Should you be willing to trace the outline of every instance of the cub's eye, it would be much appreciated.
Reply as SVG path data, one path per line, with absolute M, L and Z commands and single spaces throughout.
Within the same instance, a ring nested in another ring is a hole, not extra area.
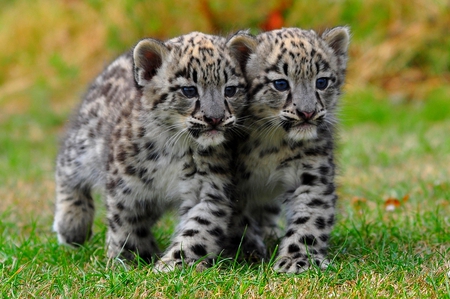
M 323 90 L 327 88 L 329 83 L 329 79 L 327 78 L 321 77 L 323 78 L 320 78 L 316 79 L 316 88 L 320 90 Z
M 277 89 L 279 91 L 285 91 L 289 89 L 289 84 L 287 80 L 282 79 L 273 81 L 274 88 Z
M 236 94 L 237 88 L 236 86 L 228 86 L 227 88 L 226 86 L 224 93 L 225 97 L 232 97 Z
M 187 98 L 191 98 L 199 96 L 198 95 L 197 88 L 193 86 L 189 86 L 187 87 L 183 87 L 181 88 L 182 92 Z

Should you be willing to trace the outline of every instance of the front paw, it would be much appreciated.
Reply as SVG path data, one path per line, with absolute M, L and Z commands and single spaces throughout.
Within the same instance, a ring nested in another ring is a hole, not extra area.
M 210 263 L 207 262 L 209 261 L 203 260 L 199 261 L 196 259 L 191 259 L 187 258 L 181 259 L 172 259 L 168 257 L 163 257 L 156 263 L 154 268 L 154 272 L 170 272 L 175 270 L 176 269 L 181 269 L 184 267 L 195 267 L 195 271 L 201 272 L 205 270 L 210 267 Z
M 316 266 L 322 269 L 326 269 L 330 263 L 327 259 L 311 256 L 304 254 L 298 254 L 291 256 L 279 256 L 274 266 L 274 271 L 282 273 L 291 273 L 298 274 L 310 269 Z
M 255 242 L 247 242 L 243 245 L 241 249 L 241 253 L 244 259 L 250 262 L 258 263 L 266 259 L 267 257 L 267 253 L 266 255 L 267 250 L 263 242 L 257 242 L 255 239 Z

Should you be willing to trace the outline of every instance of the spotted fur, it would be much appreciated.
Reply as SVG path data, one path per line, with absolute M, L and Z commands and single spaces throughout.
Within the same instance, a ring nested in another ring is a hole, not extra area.
M 234 50 L 247 49 L 240 57 L 249 85 L 249 104 L 245 126 L 249 128 L 248 137 L 238 146 L 237 157 L 238 166 L 236 180 L 242 214 L 234 220 L 232 245 L 236 246 L 240 240 L 245 226 L 246 228 L 242 249 L 247 255 L 263 257 L 267 254 L 262 240 L 278 232 L 277 217 L 283 206 L 286 212 L 286 230 L 280 242 L 275 269 L 280 272 L 299 273 L 314 264 L 323 267 L 327 266 L 326 256 L 331 229 L 335 221 L 336 192 L 334 159 L 336 110 L 345 75 L 349 37 L 349 30 L 345 27 L 337 27 L 319 35 L 313 31 L 289 28 L 262 33 L 255 38 L 245 33 L 239 33 L 230 40 Z
M 149 39 L 141 40 L 132 51 L 118 58 L 93 82 L 68 130 L 57 159 L 56 176 L 56 205 L 54 228 L 61 243 L 75 245 L 84 243 L 90 237 L 94 215 L 94 204 L 91 193 L 94 188 L 103 189 L 107 210 L 108 230 L 107 234 L 108 258 L 120 257 L 133 260 L 137 254 L 143 259 L 150 260 L 160 252 L 150 229 L 168 208 L 178 208 L 180 218 L 170 245 L 155 266 L 160 270 L 169 270 L 183 262 L 191 264 L 203 257 L 214 258 L 222 249 L 232 211 L 230 196 L 232 185 L 230 173 L 230 152 L 225 145 L 233 130 L 246 100 L 246 83 L 239 66 L 227 47 L 225 38 L 195 32 L 165 42 Z

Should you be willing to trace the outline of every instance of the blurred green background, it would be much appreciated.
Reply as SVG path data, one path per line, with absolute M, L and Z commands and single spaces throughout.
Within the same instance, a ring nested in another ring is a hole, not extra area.
M 352 32 L 348 77 L 346 89 L 348 95 L 369 88 L 376 98 L 388 98 L 394 102 L 411 101 L 421 101 L 440 93 L 449 94 L 450 68 L 450 2 L 442 0 L 389 1 L 381 0 L 321 0 L 315 1 L 297 0 L 268 0 L 264 1 L 248 0 L 188 0 L 166 1 L 118 0 L 109 1 L 91 0 L 34 0 L 2 0 L 0 4 L 0 102 L 3 120 L 7 114 L 28 111 L 38 97 L 53 109 L 66 109 L 79 99 L 80 92 L 91 79 L 110 61 L 117 55 L 133 46 L 142 37 L 169 38 L 195 30 L 215 34 L 227 34 L 243 28 L 249 28 L 256 34 L 258 30 L 292 26 L 320 31 L 338 25 L 350 25 Z

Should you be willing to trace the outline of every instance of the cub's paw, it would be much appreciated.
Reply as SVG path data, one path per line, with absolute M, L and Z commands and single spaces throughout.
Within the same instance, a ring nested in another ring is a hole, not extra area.
M 175 270 L 176 269 L 181 269 L 184 267 L 195 267 L 195 271 L 201 272 L 205 270 L 210 267 L 210 263 L 209 262 L 205 260 L 199 261 L 196 259 L 190 259 L 186 258 L 182 259 L 165 259 L 164 257 L 158 261 L 155 265 L 154 272 L 170 272 Z
M 242 257 L 246 260 L 250 262 L 258 263 L 267 258 L 267 254 L 266 253 L 267 251 L 265 246 L 264 243 L 260 242 L 246 242 L 246 243 L 242 245 L 241 249 L 240 249 Z
M 310 269 L 315 266 L 319 267 L 321 269 L 325 269 L 329 266 L 329 261 L 325 259 L 305 255 L 300 255 L 296 256 L 288 257 L 290 256 L 279 257 L 276 262 L 274 266 L 274 270 L 281 273 L 291 273 L 298 274 Z

